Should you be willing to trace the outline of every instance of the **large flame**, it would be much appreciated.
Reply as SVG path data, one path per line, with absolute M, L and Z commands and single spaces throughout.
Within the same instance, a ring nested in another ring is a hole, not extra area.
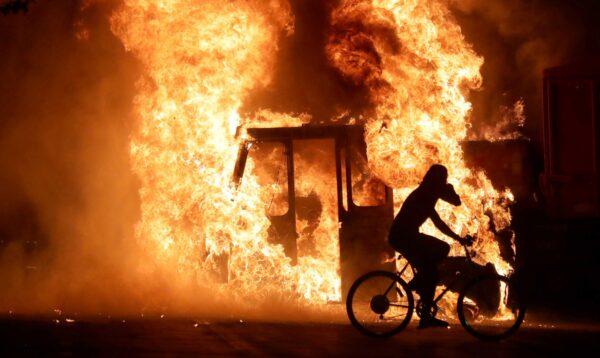
M 332 16 L 332 24 L 337 30 L 330 41 L 329 59 L 347 77 L 369 85 L 375 106 L 375 112 L 368 118 L 366 138 L 370 163 L 374 172 L 396 190 L 400 203 L 417 185 L 431 164 L 441 163 L 450 168 L 450 180 L 463 200 L 463 205 L 457 209 L 440 201 L 437 208 L 441 216 L 460 234 L 477 234 L 479 239 L 475 248 L 483 262 L 493 262 L 501 273 L 507 274 L 511 266 L 501 259 L 497 242 L 489 228 L 492 219 L 496 228 L 506 228 L 510 223 L 510 215 L 505 205 L 512 200 L 511 192 L 497 192 L 483 172 L 470 170 L 465 165 L 461 143 L 467 136 L 468 123 L 467 118 L 472 107 L 466 97 L 468 90 L 480 87 L 482 80 L 479 70 L 483 62 L 466 41 L 443 1 L 406 1 L 348 0 L 342 2 Z M 429 221 L 423 231 L 443 238 Z M 454 244 L 453 254 L 462 254 L 460 245 Z
M 300 156 L 296 164 L 306 181 L 297 184 L 298 196 L 316 194 L 321 200 L 322 213 L 317 226 L 309 230 L 302 230 L 308 223 L 299 222 L 299 265 L 293 266 L 281 247 L 267 241 L 268 220 L 265 212 L 272 203 L 272 189 L 260 185 L 263 178 L 250 157 L 242 185 L 234 191 L 230 182 L 238 148 L 245 135 L 243 128 L 250 126 L 292 126 L 308 121 L 308 117 L 264 110 L 247 119 L 239 113 L 245 98 L 255 89 L 269 84 L 280 38 L 293 33 L 291 8 L 285 0 L 205 0 L 126 0 L 112 18 L 113 30 L 140 60 L 147 76 L 140 82 L 135 104 L 139 124 L 131 143 L 132 168 L 141 180 L 141 218 L 136 231 L 139 240 L 162 267 L 176 269 L 180 275 L 210 282 L 235 294 L 259 300 L 276 293 L 314 303 L 340 299 L 338 228 L 335 192 L 325 181 L 331 174 L 326 167 L 312 166 Z M 371 169 L 396 191 L 399 205 L 432 163 L 442 163 L 450 168 L 451 181 L 463 199 L 463 206 L 457 209 L 441 203 L 437 209 L 458 233 L 477 233 L 480 259 L 494 263 L 500 272 L 507 273 L 511 266 L 501 259 L 499 247 L 489 229 L 491 219 L 499 229 L 509 226 L 510 218 L 506 205 L 512 194 L 495 190 L 483 172 L 470 170 L 465 165 L 460 144 L 467 134 L 470 105 L 466 97 L 469 90 L 479 87 L 482 81 L 479 71 L 483 61 L 465 40 L 443 0 L 348 0 L 340 2 L 331 15 L 331 32 L 326 49 L 330 64 L 354 84 L 368 87 L 373 106 L 363 114 Z M 227 263 L 227 284 L 220 284 L 224 259 Z M 312 249 L 302 252 L 302 243 L 308 240 Z M 429 222 L 425 231 L 436 234 Z

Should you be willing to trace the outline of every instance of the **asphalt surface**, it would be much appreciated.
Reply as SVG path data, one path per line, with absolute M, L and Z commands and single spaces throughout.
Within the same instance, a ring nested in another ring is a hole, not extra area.
M 510 356 L 564 356 L 585 348 L 589 352 L 600 352 L 600 327 L 594 324 L 580 325 L 547 326 L 529 325 L 523 328 L 512 337 L 502 342 L 485 342 L 473 338 L 459 326 L 453 326 L 449 329 L 418 330 L 413 324 L 400 334 L 388 339 L 375 339 L 363 336 L 348 324 L 300 323 L 273 323 L 234 321 L 226 322 L 211 322 L 202 320 L 157 318 L 133 319 L 72 320 L 64 318 L 0 318 L 1 355 L 31 355 L 98 355 L 125 356 L 155 354 L 162 355 L 216 355 L 223 356 L 244 355 L 267 356 L 442 356 L 446 357 L 465 356 L 503 357 Z

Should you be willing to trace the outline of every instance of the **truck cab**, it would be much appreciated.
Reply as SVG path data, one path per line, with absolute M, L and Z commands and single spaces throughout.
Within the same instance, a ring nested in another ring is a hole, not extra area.
M 298 127 L 264 128 L 247 128 L 249 138 L 240 147 L 233 177 L 234 184 L 239 185 L 243 179 L 248 157 L 252 157 L 255 171 L 268 170 L 273 181 L 278 181 L 278 190 L 267 212 L 271 225 L 269 229 L 269 241 L 282 245 L 287 256 L 296 264 L 298 257 L 298 221 L 303 218 L 304 222 L 316 219 L 302 208 L 319 206 L 318 198 L 300 197 L 296 188 L 310 171 L 305 169 L 299 170 L 297 160 L 302 159 L 305 168 L 310 168 L 311 163 L 331 166 L 330 177 L 320 182 L 332 183 L 329 193 L 336 195 L 339 248 L 342 299 L 346 296 L 348 289 L 355 279 L 366 272 L 377 269 L 394 270 L 394 260 L 385 260 L 395 255 L 387 242 L 387 234 L 394 215 L 393 193 L 391 188 L 372 175 L 368 167 L 363 127 L 358 125 L 305 126 Z M 318 148 L 318 155 L 314 155 L 314 148 Z M 305 149 L 313 148 L 312 152 Z

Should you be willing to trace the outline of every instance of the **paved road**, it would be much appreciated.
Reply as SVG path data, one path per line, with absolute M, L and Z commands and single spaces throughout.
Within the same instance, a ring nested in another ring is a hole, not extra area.
M 8 318 L 0 320 L 1 353 L 31 353 L 128 355 L 154 353 L 162 355 L 228 355 L 293 356 L 439 356 L 447 357 L 458 356 L 500 357 L 522 355 L 534 356 L 565 355 L 577 348 L 586 347 L 596 352 L 600 351 L 600 328 L 592 325 L 567 326 L 552 328 L 526 327 L 509 340 L 498 343 L 477 341 L 456 325 L 449 329 L 417 330 L 413 325 L 397 336 L 384 340 L 380 340 L 364 337 L 347 324 L 290 323 L 284 324 L 249 322 L 210 322 L 199 320 L 158 318 L 129 320 L 106 319 L 68 322 L 63 318 L 56 320 L 52 318 L 43 319 Z

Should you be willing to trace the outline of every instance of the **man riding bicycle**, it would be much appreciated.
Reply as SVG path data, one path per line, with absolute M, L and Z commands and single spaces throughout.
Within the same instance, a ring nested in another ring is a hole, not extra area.
M 435 210 L 435 206 L 438 199 L 443 200 L 455 206 L 460 206 L 461 202 L 452 185 L 447 183 L 448 171 L 443 165 L 435 164 L 430 167 L 419 186 L 407 198 L 395 218 L 391 227 L 388 240 L 390 244 L 396 251 L 401 253 L 417 270 L 417 274 L 409 284 L 410 287 L 416 289 L 425 308 L 419 324 L 419 328 L 436 327 L 448 327 L 448 322 L 436 318 L 430 312 L 438 280 L 438 264 L 449 254 L 450 246 L 446 243 L 436 238 L 419 232 L 419 228 L 427 219 L 431 219 L 436 227 L 444 234 L 464 244 L 470 243 L 468 239 L 459 236 L 443 221 Z

